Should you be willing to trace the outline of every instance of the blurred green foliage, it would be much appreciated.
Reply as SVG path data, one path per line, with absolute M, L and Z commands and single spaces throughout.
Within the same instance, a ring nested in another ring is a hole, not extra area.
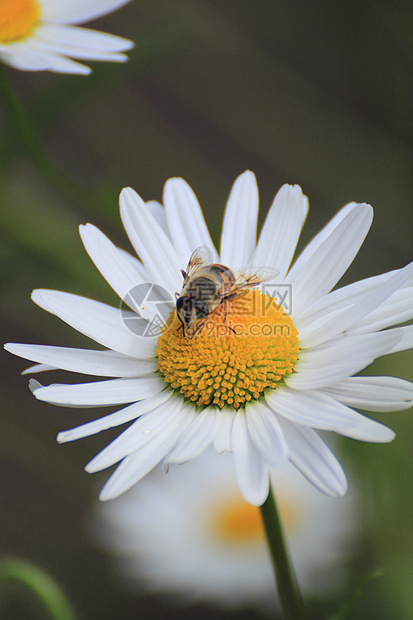
M 171 176 L 183 176 L 197 193 L 214 239 L 218 244 L 224 204 L 235 177 L 249 167 L 257 174 L 261 198 L 261 222 L 278 188 L 285 182 L 300 184 L 310 199 L 310 215 L 300 243 L 301 248 L 343 205 L 353 200 L 370 202 L 376 211 L 374 225 L 359 255 L 343 279 L 344 283 L 402 266 L 411 258 L 413 174 L 413 5 L 406 0 L 285 2 L 264 0 L 160 0 L 151 3 L 135 0 L 118 12 L 94 22 L 91 27 L 126 36 L 137 43 L 126 65 L 94 63 L 92 76 L 84 77 L 5 70 L 38 132 L 42 145 L 60 175 L 47 179 L 25 153 L 0 99 L 0 222 L 1 336 L 4 341 L 87 346 L 91 343 L 29 301 L 33 287 L 56 288 L 117 304 L 115 295 L 91 265 L 78 237 L 77 226 L 91 220 L 119 246 L 130 249 L 118 217 L 117 198 L 122 187 L 130 185 L 145 199 L 161 199 L 163 183 Z M 2 431 L 0 439 L 2 501 L 0 507 L 2 552 L 36 562 L 58 579 L 84 617 L 93 620 L 165 617 L 165 609 L 155 597 L 133 598 L 118 591 L 112 583 L 108 560 L 87 542 L 87 519 L 105 475 L 88 477 L 81 468 L 107 441 L 110 433 L 58 448 L 53 438 L 56 432 L 90 419 L 94 411 L 57 409 L 35 401 L 27 390 L 27 378 L 18 376 L 25 363 L 2 353 L 1 391 Z M 350 617 L 357 619 L 408 620 L 413 614 L 413 510 L 411 442 L 413 423 L 410 412 L 376 415 L 399 433 L 392 445 L 376 446 L 348 440 L 341 442 L 341 457 L 362 494 L 361 518 L 364 528 L 351 576 L 353 588 L 375 568 L 383 569 L 383 577 L 368 582 Z M 383 357 L 367 372 L 413 378 L 411 353 Z M 217 618 L 229 616 L 203 607 L 167 611 L 168 618 Z M 333 607 L 312 601 L 312 617 L 320 618 Z M 233 618 L 253 618 L 252 611 L 235 613 Z

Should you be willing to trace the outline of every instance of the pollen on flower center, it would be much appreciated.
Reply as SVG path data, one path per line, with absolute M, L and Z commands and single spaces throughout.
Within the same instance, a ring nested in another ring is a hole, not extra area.
M 274 389 L 286 374 L 291 373 L 298 356 L 299 343 L 297 330 L 289 317 L 273 299 L 257 290 L 250 290 L 244 294 L 222 303 L 208 318 L 192 338 L 184 334 L 181 323 L 173 310 L 158 340 L 158 368 L 164 379 L 175 390 L 201 407 L 212 405 L 220 407 L 230 406 L 236 409 L 252 399 L 258 399 L 269 389 Z
M 35 27 L 40 17 L 40 8 L 37 0 L 1 0 L 0 21 L 0 43 L 7 43 L 17 41 L 26 37 Z

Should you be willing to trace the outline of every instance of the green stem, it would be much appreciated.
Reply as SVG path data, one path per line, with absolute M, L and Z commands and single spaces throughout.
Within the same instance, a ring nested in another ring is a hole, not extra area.
M 12 87 L 7 75 L 4 65 L 0 61 L 0 91 L 2 99 L 12 121 L 18 137 L 30 157 L 37 166 L 45 172 L 49 172 L 49 162 L 47 157 L 40 147 L 38 137 L 30 121 L 29 117 L 20 100 L 17 94 Z
M 17 138 L 29 157 L 51 185 L 56 188 L 57 192 L 84 208 L 90 208 L 93 203 L 100 210 L 102 206 L 101 202 L 87 188 L 83 187 L 58 168 L 43 147 L 36 130 L 27 112 L 9 79 L 5 68 L 0 61 L 0 100 L 4 105 L 8 113 Z
M 4 590 L 4 583 L 8 581 L 16 581 L 21 583 L 32 591 L 42 602 L 50 617 L 54 620 L 75 620 L 76 617 L 64 593 L 54 580 L 48 575 L 36 566 L 24 561 L 12 560 L 0 562 L 0 585 Z
M 284 614 L 285 620 L 305 620 L 306 614 L 303 600 L 299 590 L 298 583 L 287 550 L 280 517 L 275 497 L 271 488 L 269 495 L 266 501 L 261 507 L 261 512 L 264 524 L 271 557 L 282 608 Z

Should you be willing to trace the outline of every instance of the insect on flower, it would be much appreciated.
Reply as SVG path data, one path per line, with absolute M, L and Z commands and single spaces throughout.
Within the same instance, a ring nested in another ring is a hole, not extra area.
M 222 304 L 235 297 L 243 294 L 249 289 L 274 278 L 279 274 L 279 270 L 253 267 L 236 274 L 225 265 L 212 263 L 212 254 L 208 247 L 202 245 L 192 253 L 185 271 L 181 270 L 183 277 L 183 285 L 182 292 L 176 294 L 176 312 L 181 324 L 184 335 L 193 338 L 206 322 L 209 316 L 217 310 Z M 224 324 L 227 316 L 227 308 L 224 318 Z

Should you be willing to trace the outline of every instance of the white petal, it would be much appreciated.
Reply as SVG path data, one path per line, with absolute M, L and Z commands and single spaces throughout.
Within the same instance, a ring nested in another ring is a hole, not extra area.
M 83 297 L 58 291 L 38 289 L 32 292 L 32 300 L 42 308 L 55 315 L 75 329 L 103 346 L 128 356 L 140 359 L 152 359 L 155 357 L 156 339 L 138 336 L 125 325 L 125 314 L 118 309 Z
M 179 259 L 176 251 L 166 235 L 154 218 L 139 195 L 130 188 L 124 188 L 120 195 L 120 208 L 123 224 L 131 242 L 152 278 L 154 282 L 161 285 L 171 292 L 171 297 L 174 297 L 174 292 L 181 289 L 182 281 L 180 270 L 186 266 Z
M 354 259 L 371 225 L 373 214 L 372 208 L 364 203 L 343 209 L 333 220 L 307 247 L 302 253 L 286 277 L 293 287 L 293 312 L 298 313 L 301 308 L 330 291 L 345 272 Z M 344 210 L 345 216 L 341 216 Z
M 352 407 L 363 409 L 369 411 L 385 412 L 402 410 L 410 408 L 413 404 L 413 383 L 396 377 L 378 376 L 358 376 L 356 377 L 349 377 L 331 386 L 324 388 L 323 392 L 327 393 L 341 402 Z
M 127 50 L 133 47 L 133 42 L 118 36 L 104 33 L 89 29 L 73 26 L 54 23 L 42 23 L 34 32 L 33 37 L 37 44 L 50 51 L 76 58 L 95 59 L 106 59 L 106 53 L 109 59 L 112 57 L 121 57 L 126 58 L 121 54 L 116 53 Z
M 37 45 L 34 35 L 17 44 L 10 44 L 7 50 L 2 50 L 2 56 L 4 61 L 17 69 L 34 71 L 47 70 L 54 72 L 87 75 L 91 73 L 91 69 L 86 66 L 55 53 L 45 50 Z
M 98 376 L 128 377 L 155 374 L 157 367 L 156 361 L 134 359 L 112 351 L 101 351 L 39 345 L 9 343 L 4 346 L 9 352 L 20 357 L 48 365 L 47 369 L 51 367 L 69 371 Z
M 27 42 L 27 46 L 30 47 L 30 53 L 39 57 L 40 59 L 43 55 L 48 64 L 48 70 L 52 72 L 74 74 L 87 75 L 91 73 L 91 69 L 84 65 L 68 58 L 67 57 L 56 52 L 52 49 L 48 49 L 47 46 L 40 45 L 34 36 L 29 40 Z
M 158 408 L 169 400 L 172 396 L 172 392 L 165 390 L 157 395 L 135 403 L 118 411 L 88 423 L 79 426 L 69 430 L 60 432 L 57 436 L 58 443 L 64 443 L 76 440 L 96 434 L 108 429 L 124 424 Z M 113 446 L 113 442 L 109 445 Z M 105 467 L 97 469 L 99 470 Z
M 398 342 L 387 352 L 390 354 L 406 350 L 409 350 L 413 348 L 413 325 L 408 325 L 408 326 L 387 330 L 387 333 L 397 334 L 399 338 Z
M 56 0 L 44 2 L 44 0 L 41 2 L 42 12 L 42 19 L 48 21 L 53 21 L 65 23 L 79 23 L 86 22 L 116 10 L 131 0 L 88 0 L 88 3 L 83 0 Z
M 285 378 L 285 382 L 291 389 L 306 390 L 318 389 L 330 385 L 358 372 L 370 364 L 377 358 L 388 353 L 397 342 L 401 335 L 389 331 L 357 336 L 347 336 L 311 350 L 301 352 L 299 361 L 295 364 L 294 373 Z
M 239 410 L 234 416 L 231 439 L 234 462 L 235 475 L 239 489 L 245 500 L 253 505 L 259 506 L 263 504 L 268 497 L 269 489 L 269 473 L 268 466 L 264 463 L 263 459 L 254 444 L 249 434 L 245 412 Z
M 97 268 L 116 293 L 117 293 L 122 300 L 130 290 L 145 281 L 135 267 L 115 245 L 97 228 L 93 224 L 79 225 L 79 231 L 82 241 L 87 252 Z
M 266 394 L 266 400 L 270 408 L 278 414 L 292 422 L 322 430 L 339 431 L 357 426 L 360 417 L 359 413 L 342 404 L 338 403 L 334 398 L 316 391 L 310 391 L 303 392 L 292 390 L 287 387 L 280 387 L 275 390 Z
M 161 391 L 165 388 L 165 384 L 159 377 L 155 376 L 150 378 L 146 377 L 129 379 L 117 379 L 88 383 L 68 385 L 54 384 L 36 389 L 34 394 L 37 399 L 58 405 L 69 406 L 100 406 L 126 403 L 141 400 L 153 396 Z
M 37 389 L 43 387 L 41 383 L 34 379 L 30 379 L 29 382 L 29 388 L 32 393 Z
M 139 317 L 131 317 L 131 321 L 139 321 L 141 316 L 149 322 L 159 319 L 163 325 L 173 308 L 174 302 L 173 298 L 168 291 L 159 287 L 156 288 L 157 296 L 156 303 L 150 301 L 151 291 L 153 292 L 153 285 L 141 276 L 133 262 L 128 259 L 123 252 L 119 251 L 101 231 L 92 225 L 79 226 L 80 234 L 86 250 L 100 272 L 119 296 Z M 165 299 L 165 303 L 162 303 L 161 298 Z
M 284 185 L 278 192 L 270 209 L 262 230 L 257 247 L 251 259 L 251 264 L 260 267 L 272 267 L 280 270 L 279 281 L 284 278 L 290 264 L 303 226 L 308 212 L 308 200 L 299 186 Z
M 346 286 L 337 289 L 310 303 L 296 314 L 294 318 L 295 322 L 301 329 L 318 319 L 329 314 L 346 307 L 350 307 L 365 297 L 366 294 L 380 286 L 400 270 L 394 270 L 389 272 L 372 277 L 363 279 Z
M 340 333 L 355 330 L 356 332 L 375 331 L 389 325 L 393 325 L 401 320 L 406 320 L 413 315 L 413 287 L 398 290 L 413 277 L 413 262 L 404 268 L 398 271 L 379 286 L 362 297 L 351 307 L 342 309 L 338 314 L 336 309 L 331 316 L 319 318 L 313 323 L 300 330 L 300 343 L 304 348 L 316 346 L 334 337 Z
M 99 498 L 103 501 L 117 497 L 130 488 L 154 468 L 160 461 L 166 457 L 188 425 L 192 420 L 185 408 L 180 410 L 179 415 L 170 420 L 167 424 L 142 447 L 138 450 L 125 458 L 112 475 L 107 482 L 101 492 Z
M 167 225 L 166 216 L 165 210 L 162 204 L 155 200 L 149 200 L 151 201 L 146 201 L 146 205 L 152 215 L 162 229 L 166 235 L 170 238 L 170 232 Z
M 389 298 L 362 320 L 358 321 L 354 328 L 350 328 L 351 334 L 368 333 L 384 329 L 388 327 L 406 322 L 413 318 L 413 287 L 409 287 L 397 291 Z
M 172 178 L 167 181 L 165 185 L 163 197 L 168 227 L 172 241 L 181 263 L 185 268 L 193 251 L 198 247 L 205 245 L 212 251 L 214 262 L 217 262 L 218 257 L 211 238 L 200 207 L 197 198 L 192 189 L 182 178 Z
M 178 443 L 171 451 L 167 458 L 167 464 L 178 463 L 183 463 L 193 459 L 201 454 L 213 441 L 215 432 L 216 420 L 219 413 L 214 409 L 208 409 L 196 414 L 193 423 L 185 434 L 181 438 Z
M 316 236 L 312 240 L 301 253 L 299 258 L 300 262 L 305 262 L 303 261 L 311 258 L 311 257 L 338 226 L 359 204 L 355 202 L 351 202 L 344 206 Z
M 373 420 L 365 416 L 360 416 L 360 421 L 358 426 L 350 429 L 339 431 L 340 434 L 347 437 L 361 441 L 376 443 L 387 443 L 393 441 L 396 435 L 394 431 L 388 427 Z
M 148 273 L 144 266 L 139 259 L 132 255 L 128 252 L 120 248 L 117 248 L 118 252 L 120 252 L 126 261 L 128 261 L 139 275 L 139 279 L 141 279 L 147 282 L 151 280 Z
M 111 466 L 147 444 L 154 437 L 172 422 L 173 420 L 178 418 L 180 412 L 184 407 L 180 398 L 173 398 L 173 393 L 166 390 L 150 400 L 152 403 L 148 412 L 144 415 L 140 417 L 100 452 L 87 464 L 85 468 L 88 473 L 94 473 Z
M 7 50 L 0 48 L 0 56 L 4 62 L 17 69 L 29 71 L 36 71 L 47 70 L 51 67 L 52 60 L 49 54 L 39 53 L 32 49 L 31 46 L 25 43 L 19 43 L 17 44 L 10 44 Z
M 235 415 L 232 409 L 224 407 L 222 410 L 217 410 L 216 421 L 216 425 L 214 443 L 215 448 L 219 454 L 226 452 L 231 452 L 231 440 L 232 426 Z
M 255 402 L 246 405 L 246 420 L 249 433 L 256 447 L 269 467 L 276 468 L 284 464 L 288 455 L 288 447 L 286 443 L 280 426 L 275 415 L 264 403 Z
M 341 466 L 335 457 L 326 445 L 320 438 L 314 430 L 295 424 L 293 424 L 284 419 L 280 419 L 280 424 L 289 447 L 289 459 L 298 470 L 317 488 L 328 495 L 335 496 L 342 496 L 346 493 L 347 487 L 346 477 Z
M 30 367 L 24 370 L 21 374 L 24 375 L 32 374 L 53 370 L 57 369 L 56 368 L 45 364 L 37 364 L 35 365 Z
M 230 194 L 225 211 L 220 250 L 220 259 L 224 265 L 234 268 L 238 268 L 248 265 L 256 244 L 256 236 L 259 198 L 258 193 L 258 188 L 255 176 L 252 172 L 246 171 L 236 179 Z
M 385 425 L 369 418 L 369 417 L 362 415 L 357 427 L 340 431 L 339 434 L 357 440 L 372 443 L 388 443 L 394 440 L 396 434 L 392 429 Z

